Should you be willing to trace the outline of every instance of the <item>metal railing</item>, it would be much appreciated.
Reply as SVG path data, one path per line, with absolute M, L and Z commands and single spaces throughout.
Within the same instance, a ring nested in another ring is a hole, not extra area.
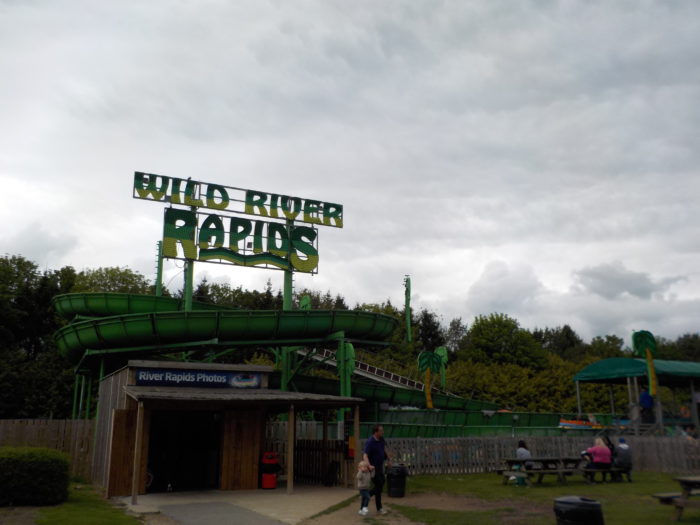
M 421 382 L 361 361 L 356 360 L 354 373 L 373 379 L 379 379 L 388 384 L 396 386 L 402 386 L 421 391 L 425 391 L 425 384 Z M 333 366 L 337 366 L 336 355 L 336 351 L 325 348 L 310 351 L 306 349 L 300 349 L 296 351 L 300 354 L 306 356 L 318 361 L 323 361 Z M 459 397 L 452 393 L 433 386 L 431 389 L 434 392 L 455 397 Z

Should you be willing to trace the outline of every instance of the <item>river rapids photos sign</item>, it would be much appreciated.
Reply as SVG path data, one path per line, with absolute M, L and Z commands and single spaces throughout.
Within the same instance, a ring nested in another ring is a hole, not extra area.
M 217 262 L 245 266 L 272 268 L 316 274 L 319 260 L 317 226 L 343 228 L 343 206 L 339 204 L 226 186 L 141 172 L 134 172 L 133 198 L 166 203 L 171 206 L 164 210 L 163 256 L 167 258 Z

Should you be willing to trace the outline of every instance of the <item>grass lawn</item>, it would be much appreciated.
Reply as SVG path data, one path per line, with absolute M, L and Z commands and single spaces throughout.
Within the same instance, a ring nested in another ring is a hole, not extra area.
M 555 499 L 562 496 L 580 496 L 592 498 L 601 503 L 606 525 L 653 525 L 673 523 L 674 507 L 660 504 L 651 494 L 659 492 L 678 492 L 680 488 L 673 475 L 635 472 L 632 483 L 625 482 L 588 485 L 579 474 L 570 477 L 567 485 L 560 485 L 553 480 L 531 487 L 517 486 L 513 484 L 503 485 L 501 477 L 494 474 L 415 476 L 407 480 L 407 494 L 430 493 L 443 493 L 461 495 L 479 499 L 490 508 L 475 510 L 471 512 L 423 509 L 401 505 L 401 499 L 387 499 L 392 508 L 413 521 L 430 525 L 471 524 L 485 525 L 502 523 L 524 525 L 547 523 L 555 523 L 553 504 Z M 690 508 L 684 512 L 682 523 L 700 524 L 700 508 Z
M 60 505 L 39 508 L 39 516 L 36 521 L 36 525 L 142 525 L 142 521 L 130 516 L 126 515 L 122 509 L 114 507 L 87 485 L 73 485 L 71 487 L 68 500 Z

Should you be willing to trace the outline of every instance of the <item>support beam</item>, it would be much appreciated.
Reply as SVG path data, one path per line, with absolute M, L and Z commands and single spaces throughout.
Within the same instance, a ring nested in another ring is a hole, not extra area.
M 78 403 L 79 377 L 76 373 L 75 377 L 74 384 L 73 403 L 71 415 L 71 419 L 76 419 L 78 413 L 77 409 Z
M 354 440 L 355 444 L 354 451 L 354 468 L 353 472 L 357 472 L 358 468 L 358 464 L 362 458 L 362 449 L 360 435 L 360 409 L 359 404 L 356 404 L 354 408 L 353 431 Z
M 85 391 L 85 376 L 81 374 L 80 385 L 81 383 L 80 389 L 80 393 L 78 409 L 78 418 L 80 419 L 82 418 L 83 406 L 84 397 Z
M 131 494 L 131 504 L 136 506 L 139 487 L 142 443 L 143 439 L 144 413 L 144 401 L 138 401 L 136 428 L 136 432 L 134 450 L 134 455 Z
M 91 409 L 92 395 L 91 397 L 92 391 L 92 378 L 90 374 L 87 380 L 87 396 L 85 410 L 85 419 L 88 420 L 90 419 Z
M 576 387 L 576 392 L 577 402 L 578 416 L 579 420 L 582 416 L 582 411 L 581 400 L 580 389 L 580 385 L 579 381 L 575 381 Z
M 609 384 L 609 394 L 610 398 L 611 412 L 613 420 L 613 425 L 616 418 L 616 413 L 615 408 L 614 393 L 613 386 Z
M 328 428 L 329 414 L 328 410 L 323 410 L 322 415 L 323 419 L 322 452 L 322 469 L 328 469 L 328 463 L 329 465 L 328 456 Z
M 294 478 L 294 462 L 295 440 L 296 421 L 294 404 L 290 404 L 287 425 L 287 484 L 287 494 L 293 494 Z
M 626 380 L 627 384 L 628 398 L 628 414 L 630 417 L 630 419 L 633 419 L 632 414 L 633 407 L 634 403 L 633 399 L 631 383 L 631 378 L 627 376 Z
M 193 290 L 194 270 L 194 260 L 188 259 L 185 262 L 184 289 L 184 311 L 192 311 Z
M 162 296 L 162 292 L 163 258 L 163 245 L 162 241 L 158 241 L 157 246 L 157 266 L 156 271 L 155 296 Z
M 635 421 L 635 435 L 640 435 L 641 411 L 641 407 L 639 403 L 640 394 L 639 393 L 639 389 L 638 378 L 635 376 L 633 379 L 633 390 L 635 402 L 637 417 Z
M 692 421 L 697 429 L 700 425 L 698 411 L 698 405 L 696 401 L 696 392 L 693 378 L 690 382 L 691 394 L 691 399 L 690 406 Z
M 293 296 L 293 270 L 290 268 L 284 271 L 283 296 L 283 310 L 288 311 L 292 310 Z M 286 224 L 288 239 L 292 240 L 293 220 L 287 219 Z M 291 240 L 288 244 L 289 245 L 288 260 L 290 260 L 292 248 Z
M 661 384 L 658 384 L 658 378 L 657 380 L 657 394 L 654 399 L 655 419 L 655 426 L 659 428 L 663 432 L 663 406 L 661 401 L 660 388 Z

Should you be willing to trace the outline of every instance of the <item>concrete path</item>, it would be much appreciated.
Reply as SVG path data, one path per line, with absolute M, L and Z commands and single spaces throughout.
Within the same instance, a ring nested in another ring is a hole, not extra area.
M 289 495 L 283 489 L 267 490 L 213 491 L 156 493 L 138 496 L 138 505 L 131 506 L 130 497 L 118 498 L 129 510 L 138 514 L 144 514 L 161 512 L 184 525 L 194 524 L 201 525 L 239 524 L 248 525 L 295 525 L 307 518 L 319 513 L 334 505 L 352 497 L 358 496 L 356 490 L 337 487 L 312 487 L 296 486 L 293 494 Z M 235 512 L 257 521 L 227 520 Z
M 232 525 L 286 525 L 282 522 L 238 506 L 222 502 L 220 503 L 197 503 L 166 505 L 160 507 L 160 512 L 176 521 L 181 525 L 200 525 L 209 524 Z

